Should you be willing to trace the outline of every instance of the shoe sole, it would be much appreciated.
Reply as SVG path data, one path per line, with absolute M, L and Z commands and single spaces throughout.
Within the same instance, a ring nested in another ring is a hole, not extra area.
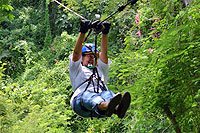
M 120 102 L 122 98 L 122 95 L 120 94 L 118 94 L 112 98 L 109 103 L 108 106 L 106 114 L 106 116 L 110 117 L 114 112 L 116 107 Z
M 123 118 L 125 115 L 130 105 L 131 101 L 131 96 L 129 92 L 125 92 L 122 98 L 121 102 L 118 107 L 117 114 L 119 118 Z

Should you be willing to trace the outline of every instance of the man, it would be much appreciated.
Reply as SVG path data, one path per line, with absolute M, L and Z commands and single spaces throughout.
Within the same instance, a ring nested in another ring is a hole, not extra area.
M 126 92 L 123 96 L 119 93 L 115 94 L 110 90 L 107 87 L 104 83 L 107 83 L 108 77 L 108 69 L 110 62 L 107 55 L 108 39 L 107 35 L 109 32 L 110 27 L 110 23 L 107 22 L 91 24 L 91 22 L 87 20 L 82 20 L 80 26 L 80 32 L 75 45 L 73 53 L 69 56 L 70 60 L 70 78 L 74 92 L 72 97 L 70 101 L 72 108 L 77 114 L 83 117 L 110 117 L 113 113 L 117 114 L 119 118 L 123 118 L 130 104 L 131 98 L 130 93 Z M 94 44 L 88 43 L 83 46 L 85 35 L 90 27 L 96 28 L 96 30 L 102 30 L 101 51 L 96 55 L 95 55 L 98 51 L 95 52 L 95 48 Z M 102 82 L 98 82 L 98 78 L 99 76 Z M 95 56 L 99 57 L 96 63 Z M 96 67 L 97 73 L 93 72 Z M 94 90 L 97 89 L 98 91 Z

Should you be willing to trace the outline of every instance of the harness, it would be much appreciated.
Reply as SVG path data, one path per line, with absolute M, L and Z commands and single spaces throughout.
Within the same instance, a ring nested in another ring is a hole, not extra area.
M 83 92 L 82 93 L 81 91 L 80 97 L 83 97 L 81 96 L 85 93 L 84 92 L 86 92 L 89 86 L 92 85 L 94 90 L 94 93 L 99 93 L 99 90 L 103 91 L 107 91 L 108 90 L 104 83 L 99 75 L 98 71 L 96 66 L 92 69 L 93 71 L 93 72 L 91 76 L 83 82 L 76 88 L 78 88 L 87 83 L 87 84 Z M 82 98 L 81 98 L 80 105 L 80 106 L 83 111 L 90 112 L 90 115 L 91 119 L 94 117 L 93 112 L 94 114 L 93 109 L 92 110 L 88 110 L 88 109 L 84 107 Z
M 94 89 L 95 94 L 96 93 L 99 93 L 99 89 L 103 90 L 101 91 L 106 91 L 107 89 L 103 81 L 102 81 L 100 76 L 99 75 L 98 70 L 97 72 L 97 67 L 94 67 L 93 69 L 93 73 L 87 80 L 82 83 L 79 87 L 85 83 L 88 82 L 88 83 L 84 91 L 85 92 L 88 88 L 90 84 L 92 84 Z M 96 79 L 97 84 L 95 87 L 95 81 Z

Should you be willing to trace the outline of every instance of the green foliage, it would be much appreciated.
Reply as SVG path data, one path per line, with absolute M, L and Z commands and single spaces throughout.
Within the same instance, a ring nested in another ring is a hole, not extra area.
M 1 0 L 0 3 L 0 23 L 3 21 L 13 20 L 14 19 L 14 15 L 10 12 L 14 9 L 13 8 L 10 4 L 10 0 Z M 0 27 L 1 29 L 1 25 Z
M 69 122 L 67 122 L 72 114 L 72 110 L 68 105 L 66 108 L 66 100 L 70 100 L 66 96 L 70 94 L 70 90 L 66 90 L 66 86 L 70 86 L 69 77 L 65 75 L 67 74 L 66 69 L 66 62 L 62 62 L 58 63 L 54 69 L 49 69 L 45 66 L 43 61 L 43 65 L 35 64 L 34 67 L 28 70 L 23 74 L 21 79 L 21 83 L 13 83 L 5 87 L 0 91 L 2 95 L 1 96 L 2 109 L 1 112 L 1 121 L 3 122 L 1 125 L 1 131 L 11 132 L 15 131 L 16 132 L 64 132 L 70 129 L 68 127 Z M 30 75 L 34 75 L 34 78 L 30 79 Z M 42 76 L 46 74 L 46 77 Z M 54 80 L 54 82 L 51 81 Z
M 44 21 L 42 17 L 37 15 L 39 14 L 42 15 L 44 11 L 40 12 L 36 9 L 41 7 L 39 6 L 35 8 L 31 7 L 27 6 L 29 7 L 21 7 L 15 10 L 14 13 L 17 17 L 15 17 L 15 19 L 13 23 L 5 22 L 5 25 L 7 25 L 7 28 L 1 30 L 0 33 L 0 59 L 7 64 L 5 73 L 13 77 L 17 77 L 19 75 L 24 71 L 25 67 L 31 65 L 33 62 L 34 58 L 37 58 L 37 49 L 41 47 L 44 43 L 45 31 L 44 26 L 42 21 Z
M 7 36 L 7 32 L 3 32 L 3 34 L 2 39 L 0 43 L 1 43 L 1 54 L 0 58 L 5 64 L 6 62 L 6 69 L 5 73 L 11 76 L 15 76 L 19 74 L 23 71 L 26 66 L 31 64 L 33 60 L 35 54 L 33 54 L 33 51 L 35 51 L 35 47 L 33 43 L 32 42 L 28 42 L 24 40 L 16 40 L 18 37 L 17 33 L 19 33 L 19 31 L 14 31 L 13 34 L 11 32 L 11 36 L 10 36 L 3 38 L 4 35 Z M 16 38 L 16 39 L 14 38 L 15 36 Z
M 4 74 L 3 73 L 5 70 L 4 66 L 7 64 L 3 63 L 0 61 L 0 66 L 1 64 L 0 69 L 0 83 L 2 83 L 2 81 Z
M 199 101 L 195 99 L 199 89 L 199 74 L 198 70 L 199 62 L 199 29 L 199 17 L 194 10 L 198 9 L 199 5 L 194 2 L 193 5 L 182 11 L 174 17 L 173 21 L 168 18 L 160 19 L 160 21 L 171 21 L 169 25 L 164 27 L 169 28 L 169 31 L 165 31 L 162 23 L 156 24 L 158 29 L 162 29 L 162 36 L 156 40 L 154 38 L 153 43 L 150 37 L 146 38 L 142 38 L 143 46 L 137 52 L 131 51 L 131 46 L 128 46 L 119 57 L 115 60 L 111 75 L 111 80 L 119 90 L 128 88 L 133 94 L 134 99 L 133 106 L 137 117 L 150 120 L 148 121 L 138 121 L 138 122 L 136 127 L 140 127 L 139 123 L 141 123 L 145 129 L 150 126 L 155 129 L 151 131 L 163 131 L 162 127 L 163 119 L 166 127 L 170 127 L 170 123 L 166 119 L 165 106 L 169 106 L 171 110 L 176 117 L 177 120 L 180 125 L 182 131 L 187 132 L 199 132 L 199 117 L 194 116 L 193 114 L 197 114 L 199 116 Z M 149 123 L 149 121 L 159 121 L 157 118 L 160 113 L 161 123 L 154 125 L 154 122 Z M 130 43 L 131 38 L 127 37 L 126 41 Z M 140 26 L 144 26 L 145 21 L 142 21 Z M 147 31 L 142 34 L 148 34 Z M 155 117 L 155 120 L 150 118 Z M 169 128 L 168 131 L 173 130 Z M 142 131 L 142 128 L 138 129 Z
M 43 54 L 45 55 L 41 57 L 47 58 L 46 59 L 49 63 L 50 67 L 53 64 L 60 62 L 59 61 L 64 59 L 69 56 L 72 50 L 73 50 L 73 46 L 75 42 L 75 37 L 70 35 L 66 32 L 64 32 L 59 36 L 55 37 L 51 45 L 39 53 L 39 54 Z

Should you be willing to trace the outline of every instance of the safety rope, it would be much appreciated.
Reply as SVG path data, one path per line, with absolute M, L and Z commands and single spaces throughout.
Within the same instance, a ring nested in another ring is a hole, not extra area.
M 63 4 L 56 0 L 51 1 L 53 2 L 54 1 L 55 2 L 59 5 L 63 7 L 69 11 L 82 19 L 87 20 L 87 19 L 74 11 L 67 7 Z

